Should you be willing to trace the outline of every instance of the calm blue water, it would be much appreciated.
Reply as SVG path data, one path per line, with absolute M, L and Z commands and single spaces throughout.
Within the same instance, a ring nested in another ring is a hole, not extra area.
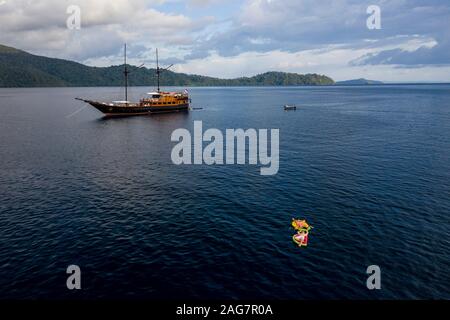
M 450 85 L 407 85 L 409 86 L 266 88 L 191 88 L 193 106 L 205 109 L 188 113 L 113 119 L 103 119 L 99 112 L 89 107 L 78 111 L 84 104 L 72 98 L 79 97 L 120 99 L 121 88 L 0 89 L 0 298 L 162 298 L 401 299 L 450 298 Z M 203 128 L 280 128 L 280 170 L 276 176 L 260 176 L 258 166 L 174 166 L 170 159 L 172 131 L 178 128 L 192 129 L 194 120 L 203 120 Z M 291 241 L 290 219 L 295 216 L 306 217 L 314 227 L 308 248 L 299 249 Z M 82 272 L 82 291 L 66 290 L 66 267 L 71 264 L 80 265 Z M 366 287 L 366 267 L 372 264 L 380 265 L 382 290 L 370 292 Z M 296 112 L 283 112 L 282 105 L 293 103 L 301 106 Z M 131 88 L 136 98 L 146 89 Z

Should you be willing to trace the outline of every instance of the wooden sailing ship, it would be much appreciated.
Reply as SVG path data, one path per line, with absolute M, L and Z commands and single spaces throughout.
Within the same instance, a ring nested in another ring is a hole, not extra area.
M 129 72 L 127 66 L 126 43 L 124 49 L 124 67 L 125 99 L 121 101 L 104 102 L 78 98 L 75 99 L 84 101 L 103 113 L 108 116 L 146 115 L 145 114 L 174 112 L 185 111 L 189 110 L 189 103 L 190 101 L 187 89 L 182 92 L 164 92 L 160 90 L 160 74 L 172 66 L 172 65 L 164 69 L 159 67 L 158 52 L 156 48 L 156 54 L 157 66 L 156 70 L 157 78 L 157 91 L 147 93 L 145 97 L 136 102 L 132 102 L 128 101 L 128 80 Z

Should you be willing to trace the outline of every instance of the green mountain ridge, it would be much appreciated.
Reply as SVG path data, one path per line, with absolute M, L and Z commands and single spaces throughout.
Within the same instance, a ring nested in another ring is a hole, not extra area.
M 93 86 L 124 86 L 123 71 L 123 65 L 119 65 L 107 67 L 91 67 L 73 61 L 34 55 L 18 49 L 0 45 L 0 87 L 48 87 Z M 205 76 L 173 72 L 168 70 L 161 75 L 161 86 L 291 86 L 314 85 L 334 85 L 334 80 L 324 75 L 314 74 L 301 74 L 272 71 L 250 77 L 243 77 L 232 79 L 223 79 Z M 129 86 L 154 86 L 156 82 L 156 76 L 155 69 L 149 68 L 140 68 L 128 65 L 130 73 L 129 78 Z

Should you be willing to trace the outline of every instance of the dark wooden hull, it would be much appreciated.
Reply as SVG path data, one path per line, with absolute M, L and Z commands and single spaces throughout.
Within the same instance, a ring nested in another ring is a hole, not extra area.
M 167 113 L 185 111 L 189 110 L 189 104 L 183 104 L 171 106 L 145 106 L 138 104 L 130 104 L 127 106 L 109 105 L 111 104 L 87 100 L 83 100 L 91 105 L 101 112 L 108 116 L 125 116 L 142 115 L 160 113 Z

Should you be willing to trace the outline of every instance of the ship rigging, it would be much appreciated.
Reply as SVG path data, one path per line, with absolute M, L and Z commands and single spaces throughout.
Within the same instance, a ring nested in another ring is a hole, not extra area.
M 80 98 L 74 98 L 89 104 L 101 112 L 108 116 L 113 116 L 118 115 L 122 116 L 127 115 L 142 115 L 156 113 L 164 113 L 185 111 L 189 110 L 189 101 L 190 101 L 187 90 L 180 92 L 165 92 L 160 90 L 160 77 L 161 73 L 169 69 L 172 65 L 166 68 L 160 68 L 159 65 L 158 49 L 156 49 L 156 59 L 157 91 L 147 93 L 145 97 L 136 102 L 130 102 L 128 99 L 128 93 L 129 77 L 130 71 L 127 65 L 127 47 L 125 43 L 124 48 L 124 100 L 122 101 L 103 102 Z M 137 68 L 143 67 L 143 63 L 142 65 Z

